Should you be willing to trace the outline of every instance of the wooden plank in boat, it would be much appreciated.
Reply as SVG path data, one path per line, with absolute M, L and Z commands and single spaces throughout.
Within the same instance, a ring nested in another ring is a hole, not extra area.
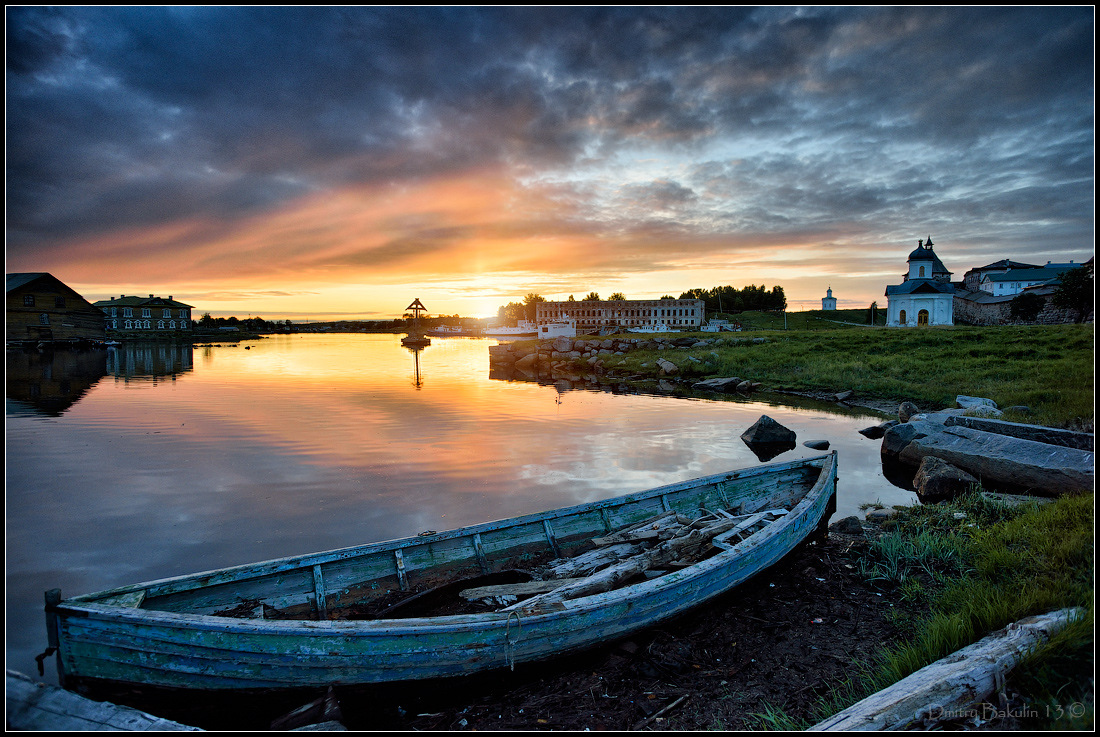
M 495 585 L 467 589 L 460 592 L 459 596 L 468 601 L 474 601 L 484 598 L 489 598 L 499 596 L 524 596 L 548 592 L 562 586 L 577 582 L 582 578 L 563 578 L 544 581 L 531 581 L 522 583 Z

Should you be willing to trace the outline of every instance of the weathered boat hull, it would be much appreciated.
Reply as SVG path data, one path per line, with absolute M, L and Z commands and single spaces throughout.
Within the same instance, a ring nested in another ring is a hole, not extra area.
M 97 679 L 193 689 L 291 688 L 450 677 L 563 655 L 630 635 L 683 612 L 725 592 L 778 561 L 827 520 L 835 504 L 836 453 L 816 458 L 723 474 L 584 505 L 446 532 L 170 579 L 67 599 L 47 608 L 47 622 L 62 678 Z M 403 591 L 433 585 L 433 571 L 446 568 L 451 576 L 500 570 L 542 547 L 556 555 L 575 549 L 592 537 L 666 510 L 698 514 L 699 506 L 738 506 L 752 512 L 784 496 L 788 486 L 793 506 L 785 518 L 687 568 L 614 590 L 561 602 L 548 609 L 399 619 L 340 621 L 324 618 L 346 601 L 364 595 L 353 583 L 386 581 Z M 238 619 L 212 614 L 230 603 L 260 598 L 278 608 L 311 607 L 315 620 Z M 389 572 L 373 570 L 385 563 Z

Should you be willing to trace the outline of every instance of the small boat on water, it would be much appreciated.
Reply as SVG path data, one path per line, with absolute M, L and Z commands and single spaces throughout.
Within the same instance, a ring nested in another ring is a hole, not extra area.
M 177 577 L 63 599 L 57 588 L 46 593 L 49 646 L 56 649 L 60 683 L 72 689 L 98 681 L 210 690 L 287 688 L 400 681 L 456 676 L 545 659 L 607 643 L 652 626 L 722 594 L 774 564 L 826 524 L 835 507 L 836 451 L 827 455 L 727 472 L 589 503 L 451 530 Z

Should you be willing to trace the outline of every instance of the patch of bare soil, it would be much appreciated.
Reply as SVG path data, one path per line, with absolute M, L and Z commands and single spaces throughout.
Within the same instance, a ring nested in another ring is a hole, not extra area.
M 889 615 L 891 601 L 865 584 L 856 573 L 853 550 L 863 539 L 831 534 L 826 541 L 801 546 L 774 568 L 713 603 L 658 628 L 587 653 L 536 666 L 517 666 L 515 671 L 422 684 L 399 684 L 337 691 L 344 722 L 350 729 L 437 730 L 657 730 L 746 729 L 754 726 L 749 715 L 763 712 L 766 706 L 781 707 L 793 718 L 809 718 L 816 700 L 853 673 L 852 662 L 869 657 L 873 650 L 897 636 Z

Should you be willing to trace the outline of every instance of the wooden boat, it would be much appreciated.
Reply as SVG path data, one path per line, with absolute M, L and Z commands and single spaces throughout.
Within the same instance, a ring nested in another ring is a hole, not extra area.
M 733 471 L 576 506 L 442 532 L 182 576 L 63 599 L 57 589 L 47 592 L 47 626 L 62 684 L 74 689 L 87 679 L 198 689 L 263 689 L 370 683 L 455 676 L 540 660 L 611 642 L 681 613 L 727 591 L 778 561 L 816 530 L 822 530 L 835 506 L 836 452 L 827 455 Z M 433 614 L 426 608 L 434 600 L 467 607 L 466 612 Z

